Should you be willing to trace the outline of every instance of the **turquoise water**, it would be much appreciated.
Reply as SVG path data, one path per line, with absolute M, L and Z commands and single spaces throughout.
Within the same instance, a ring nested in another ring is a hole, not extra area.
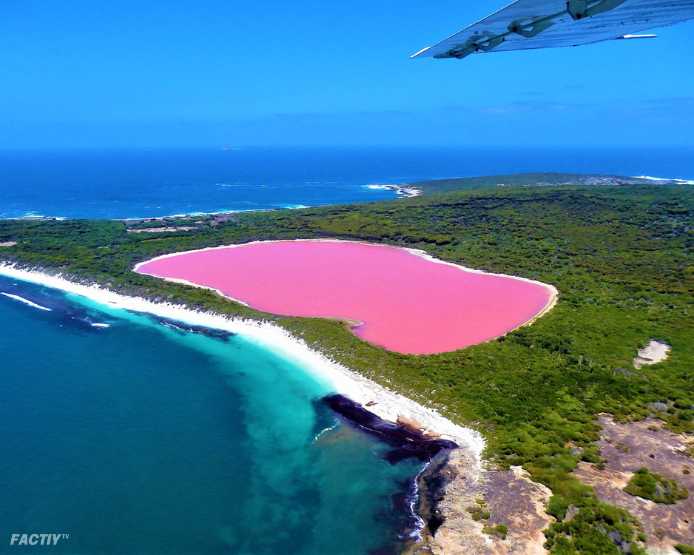
M 98 310 L 97 305 L 69 300 L 59 292 L 0 278 L 0 291 L 16 294 L 53 309 L 46 312 L 0 295 L 0 377 L 0 441 L 3 447 L 0 463 L 0 552 L 44 551 L 80 554 L 357 554 L 393 552 L 406 522 L 401 495 L 420 466 L 410 461 L 392 466 L 382 459 L 385 447 L 336 419 L 317 400 L 331 390 L 290 362 L 237 337 L 221 339 L 167 327 L 147 316 L 112 310 Z M 55 547 L 9 547 L 9 534 L 50 532 L 70 534 Z M 109 328 L 93 328 L 92 323 L 110 324 Z

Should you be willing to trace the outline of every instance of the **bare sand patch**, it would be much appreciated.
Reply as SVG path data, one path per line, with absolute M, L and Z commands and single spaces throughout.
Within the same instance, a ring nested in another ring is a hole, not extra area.
M 140 228 L 128 228 L 127 231 L 129 233 L 157 233 L 176 232 L 180 232 L 191 231 L 199 228 L 192 226 L 166 226 L 164 227 Z
M 648 344 L 637 352 L 637 356 L 633 360 L 634 367 L 638 369 L 646 365 L 654 365 L 667 359 L 671 350 L 670 346 L 664 342 L 652 339 Z

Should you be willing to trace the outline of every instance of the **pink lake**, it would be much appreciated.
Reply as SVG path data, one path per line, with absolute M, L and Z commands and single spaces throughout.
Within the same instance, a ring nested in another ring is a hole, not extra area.
M 475 272 L 430 260 L 405 249 L 382 245 L 343 241 L 322 241 L 301 240 L 263 242 L 169 255 L 140 264 L 135 270 L 140 273 L 167 279 L 184 280 L 196 285 L 217 289 L 226 296 L 239 300 L 261 311 L 281 315 L 340 319 L 358 323 L 351 328 L 362 339 L 390 350 L 410 354 L 429 354 L 456 350 L 501 336 L 531 320 L 548 306 L 553 297 L 552 289 L 542 284 L 510 277 Z

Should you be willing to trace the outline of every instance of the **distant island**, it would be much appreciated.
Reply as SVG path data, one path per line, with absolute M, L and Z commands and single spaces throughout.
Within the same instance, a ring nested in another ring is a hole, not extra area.
M 614 186 L 637 185 L 694 185 L 694 180 L 645 176 L 626 176 L 595 174 L 579 174 L 547 172 L 543 173 L 531 173 L 436 179 L 417 181 L 411 183 L 371 185 L 367 187 L 393 190 L 401 197 L 414 197 L 426 193 L 444 192 L 487 188 L 494 187 L 546 187 L 569 186 Z
M 694 180 L 674 178 L 645 176 L 625 176 L 598 174 L 580 174 L 547 172 L 471 177 L 426 180 L 412 183 L 411 186 L 429 193 L 493 187 L 546 187 L 569 186 L 617 186 L 640 185 L 694 185 Z

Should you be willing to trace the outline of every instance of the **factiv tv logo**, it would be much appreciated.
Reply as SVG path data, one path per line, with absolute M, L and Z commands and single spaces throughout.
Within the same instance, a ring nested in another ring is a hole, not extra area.
M 66 533 L 11 533 L 9 539 L 10 546 L 56 546 L 59 542 L 69 540 L 70 534 Z

